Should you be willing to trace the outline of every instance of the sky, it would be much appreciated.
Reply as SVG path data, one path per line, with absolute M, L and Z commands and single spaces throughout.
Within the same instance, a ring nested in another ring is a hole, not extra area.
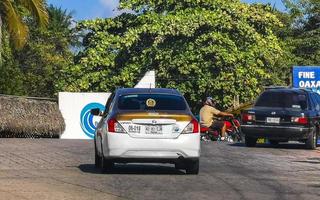
M 70 13 L 72 11 L 75 18 L 75 20 L 79 20 L 99 18 L 104 18 L 113 17 L 119 14 L 120 12 L 116 9 L 118 5 L 119 1 L 120 0 L 48 0 L 48 4 L 52 4 L 63 9 L 67 9 Z M 243 2 L 254 3 L 252 2 L 271 3 L 272 5 L 276 5 L 277 9 L 284 10 L 285 8 L 281 1 L 282 0 L 242 0 Z

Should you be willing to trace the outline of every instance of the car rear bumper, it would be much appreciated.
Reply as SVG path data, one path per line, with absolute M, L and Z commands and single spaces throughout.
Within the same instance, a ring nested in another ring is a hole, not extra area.
M 254 138 L 267 138 L 272 139 L 297 140 L 306 139 L 310 131 L 311 131 L 310 128 L 304 127 L 293 127 L 277 126 L 257 125 L 241 125 L 241 129 L 243 133 L 247 136 Z
M 191 159 L 200 158 L 200 134 L 181 134 L 179 137 L 171 139 L 157 139 L 135 138 L 132 137 L 127 134 L 108 134 L 105 142 L 104 140 L 104 153 L 105 157 L 111 159 L 126 160 L 142 160 L 140 161 L 149 160 L 159 161 L 174 160 L 180 158 Z

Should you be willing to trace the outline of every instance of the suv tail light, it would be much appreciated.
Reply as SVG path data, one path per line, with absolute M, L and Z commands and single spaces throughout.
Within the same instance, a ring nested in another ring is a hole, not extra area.
M 121 133 L 125 133 L 125 131 L 119 122 L 115 119 L 109 119 L 107 123 L 108 127 L 108 132 Z
M 194 119 L 192 119 L 190 123 L 186 126 L 182 133 L 183 134 L 195 133 L 199 133 L 199 126 L 200 128 L 198 121 Z
M 305 117 L 292 117 L 291 120 L 292 122 L 305 125 L 306 124 L 308 123 L 308 119 Z
M 242 122 L 255 121 L 256 119 L 255 120 L 255 116 L 256 115 L 246 113 L 242 114 Z

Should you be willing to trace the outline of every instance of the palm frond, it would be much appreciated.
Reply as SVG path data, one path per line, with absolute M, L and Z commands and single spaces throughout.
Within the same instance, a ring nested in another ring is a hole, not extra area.
M 46 27 L 48 24 L 49 18 L 48 13 L 46 7 L 46 3 L 43 1 L 45 0 L 19 0 L 19 3 L 30 11 L 31 14 L 36 18 L 38 22 L 41 27 Z
M 2 0 L 2 4 L 4 12 L 4 16 L 6 23 L 5 23 L 8 30 L 10 34 L 10 37 L 15 47 L 19 49 L 23 47 L 25 44 L 27 40 L 28 32 L 28 28 L 23 22 L 20 16 L 16 11 L 11 1 L 9 0 Z

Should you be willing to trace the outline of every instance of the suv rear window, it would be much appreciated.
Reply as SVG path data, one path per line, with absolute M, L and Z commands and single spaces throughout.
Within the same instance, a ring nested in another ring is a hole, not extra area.
M 118 104 L 118 108 L 121 110 L 186 110 L 187 106 L 183 97 L 175 95 L 157 94 L 131 94 L 129 95 L 124 95 L 119 97 Z
M 255 105 L 255 106 L 260 107 L 275 107 L 290 108 L 301 109 L 303 110 L 307 108 L 307 100 L 306 95 L 302 94 L 299 94 L 291 92 L 265 92 L 261 94 L 261 95 L 258 99 Z

